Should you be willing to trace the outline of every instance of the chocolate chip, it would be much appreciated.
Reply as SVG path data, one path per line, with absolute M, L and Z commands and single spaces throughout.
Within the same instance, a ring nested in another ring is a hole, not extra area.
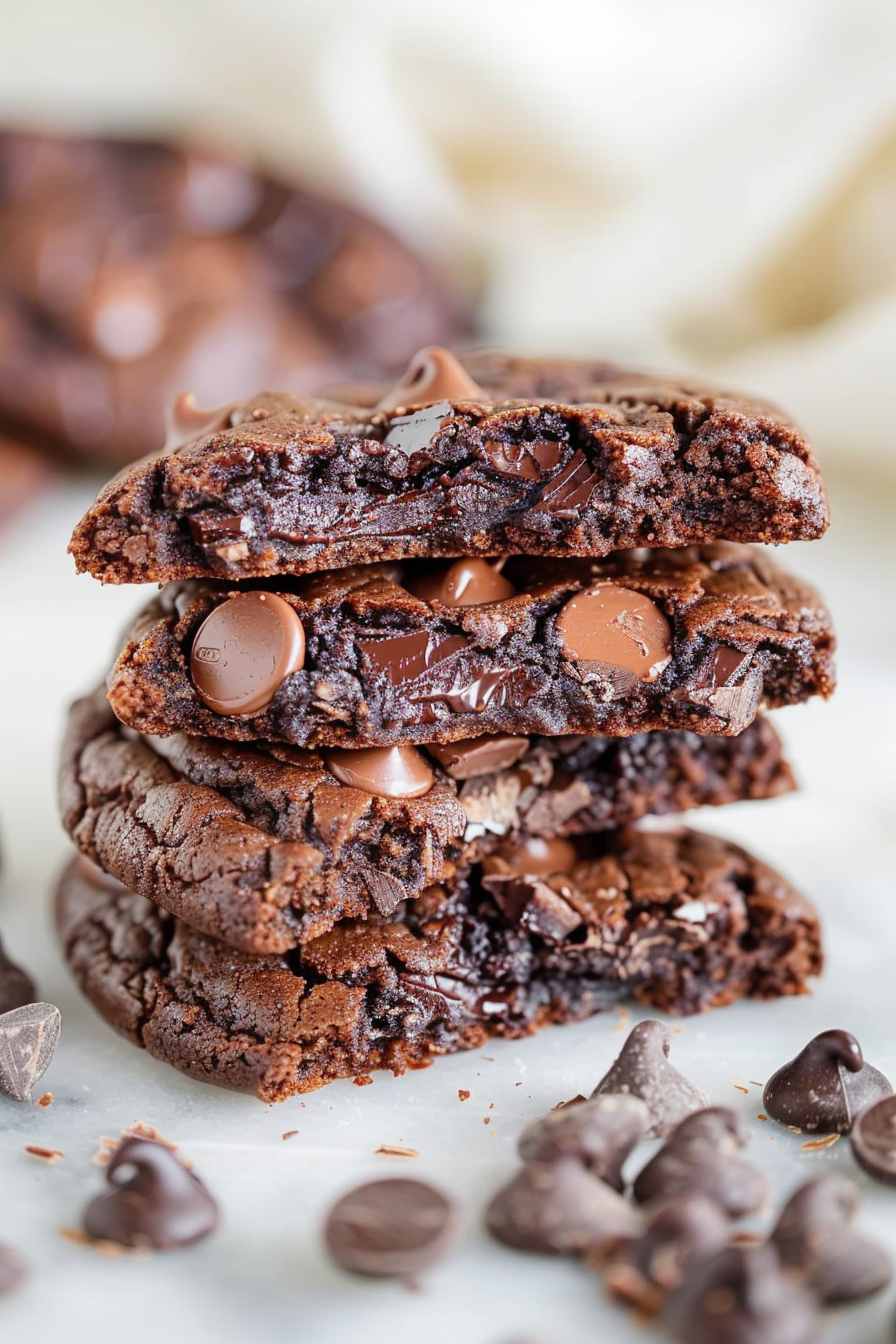
M 859 1191 L 853 1182 L 839 1175 L 821 1176 L 801 1186 L 784 1207 L 771 1237 L 782 1264 L 796 1273 L 822 1304 L 827 1305 L 856 1300 L 871 1295 L 886 1286 L 892 1277 L 892 1265 L 889 1256 L 881 1247 L 858 1234 L 851 1226 L 860 1208 Z
M 205 412 L 197 406 L 194 392 L 183 392 L 176 397 L 166 416 L 166 438 L 163 451 L 168 453 L 185 444 L 227 428 L 231 423 L 231 415 L 240 403 L 236 401 Z
M 780 1122 L 810 1133 L 848 1133 L 859 1111 L 893 1092 L 891 1084 L 879 1070 L 864 1062 L 860 1046 L 855 1037 L 845 1030 L 835 1029 L 819 1034 L 793 1059 L 779 1069 L 766 1084 L 763 1094 L 764 1111 Z
M 31 1100 L 33 1087 L 49 1067 L 58 1041 L 62 1017 L 55 1006 L 44 1003 L 31 1003 L 4 1013 L 0 1018 L 0 1093 L 14 1100 L 24 1102 Z
M 577 520 L 581 512 L 589 505 L 594 489 L 599 479 L 598 474 L 592 471 L 583 452 L 578 449 L 561 472 L 548 483 L 543 490 L 540 499 L 530 511 L 534 514 L 547 514 L 555 518 Z
M 34 985 L 29 976 L 15 963 L 9 958 L 0 939 L 0 1015 L 34 1002 L 37 996 Z
M 324 1237 L 330 1253 L 341 1267 L 353 1273 L 374 1277 L 405 1277 L 415 1275 L 440 1259 L 450 1248 L 459 1234 L 460 1224 L 456 1207 L 445 1195 L 428 1184 L 411 1179 L 384 1179 L 359 1186 L 346 1194 L 331 1209 L 324 1226 Z
M 442 569 L 416 574 L 405 579 L 404 586 L 417 597 L 429 603 L 436 602 L 449 607 L 461 607 L 481 605 L 506 600 L 516 595 L 517 590 L 492 563 L 476 558 L 458 560 Z
M 768 1181 L 763 1173 L 739 1155 L 749 1140 L 749 1132 L 734 1112 L 721 1106 L 696 1112 L 680 1122 L 668 1137 L 664 1146 L 645 1166 L 634 1181 L 633 1194 L 636 1201 L 642 1204 L 692 1193 L 704 1195 L 735 1219 L 760 1210 L 767 1201 L 769 1190 Z
M 357 641 L 357 645 L 374 672 L 384 674 L 392 684 L 398 685 L 406 681 L 415 679 L 437 663 L 468 646 L 468 642 L 461 636 L 448 636 L 440 638 L 426 631 L 422 631 L 385 639 Z
M 523 876 L 548 876 L 570 872 L 578 860 L 578 853 L 573 843 L 561 837 L 547 838 L 519 834 L 486 857 L 483 863 L 483 871 L 487 874 L 517 874 Z
M 854 1121 L 850 1136 L 851 1147 L 856 1161 L 869 1175 L 886 1185 L 896 1186 L 896 1096 L 889 1096 L 881 1099 L 861 1112 Z
M 416 406 L 424 406 L 444 400 L 484 402 L 488 403 L 489 399 L 481 387 L 472 380 L 455 356 L 442 347 L 431 346 L 419 350 L 412 358 L 400 382 L 386 392 L 376 405 L 375 409 L 389 411 Z
M 198 695 L 214 711 L 222 715 L 253 714 L 266 707 L 284 679 L 304 665 L 305 637 L 301 621 L 291 606 L 277 594 L 252 591 L 235 595 L 215 607 L 200 627 L 193 642 L 190 667 L 192 679 Z
M 728 646 L 722 645 L 714 651 L 707 669 L 708 684 L 714 687 L 722 687 L 731 683 L 744 670 L 750 661 L 750 655 Z
M 668 1062 L 670 1040 L 667 1028 L 658 1020 L 646 1020 L 636 1025 L 627 1038 L 617 1059 L 592 1093 L 592 1098 L 609 1093 L 621 1093 L 640 1097 L 647 1105 L 651 1119 L 651 1135 L 663 1138 L 685 1117 L 708 1106 L 708 1098 Z
M 0 1243 L 0 1297 L 12 1291 L 28 1276 L 29 1270 L 26 1263 L 14 1249 Z
M 409 457 L 428 448 L 432 439 L 437 432 L 451 423 L 453 408 L 449 400 L 443 400 L 405 416 L 392 418 L 389 431 L 384 440 L 384 446 L 397 450 Z
M 661 1323 L 677 1339 L 686 1344 L 808 1344 L 815 1336 L 817 1325 L 817 1308 L 810 1294 L 781 1269 L 775 1252 L 767 1246 L 746 1247 L 730 1246 L 700 1262 L 670 1294 L 661 1315 Z
M 106 1179 L 112 1189 L 96 1197 L 85 1210 L 83 1224 L 85 1232 L 94 1239 L 110 1241 L 129 1247 L 151 1247 L 158 1250 L 174 1249 L 195 1243 L 211 1233 L 218 1224 L 218 1210 L 215 1202 L 199 1179 L 184 1167 L 168 1148 L 157 1142 L 133 1138 L 121 1142 L 106 1165 Z
M 387 748 L 342 749 L 335 748 L 322 753 L 328 770 L 340 783 L 373 795 L 390 798 L 413 798 L 422 796 L 429 792 L 435 780 L 435 775 L 422 753 L 412 746 L 403 745 Z
M 582 925 L 583 917 L 563 896 L 535 877 L 484 873 L 481 884 L 492 896 L 505 918 L 511 924 L 521 926 L 551 944 L 558 945 L 564 942 L 571 932 Z
M 728 1244 L 731 1236 L 731 1222 L 715 1202 L 699 1194 L 685 1194 L 654 1206 L 649 1212 L 643 1235 L 620 1245 L 611 1262 L 606 1268 L 605 1287 L 611 1295 L 652 1315 L 659 1310 L 667 1294 L 677 1287 L 695 1266 Z
M 429 744 L 426 749 L 435 758 L 450 777 L 456 780 L 463 781 L 506 769 L 521 759 L 529 748 L 529 738 L 506 735 L 493 735 L 459 740 L 449 744 Z
M 671 659 L 671 630 L 665 615 L 653 601 L 642 594 L 609 582 L 602 582 L 570 599 L 557 617 L 555 628 L 566 655 L 575 662 L 592 663 L 619 669 L 644 681 L 654 681 Z
M 629 1154 L 648 1129 L 650 1120 L 646 1105 L 639 1098 L 623 1095 L 608 1095 L 553 1112 L 527 1127 L 518 1140 L 519 1153 L 524 1162 L 551 1162 L 569 1158 L 579 1161 L 595 1176 L 620 1192 L 624 1189 L 622 1167 Z
M 494 440 L 485 440 L 482 445 L 483 457 L 491 469 L 500 476 L 527 481 L 538 481 L 558 467 L 564 456 L 564 445 L 557 441 L 549 440 L 522 441 L 517 443 Z
M 578 1161 L 567 1158 L 560 1161 L 527 1163 L 516 1176 L 493 1197 L 486 1210 L 486 1226 L 497 1240 L 521 1250 L 560 1255 L 580 1255 L 588 1252 L 603 1253 L 624 1238 L 636 1235 L 640 1230 L 640 1220 L 636 1211 L 610 1186 L 592 1174 Z

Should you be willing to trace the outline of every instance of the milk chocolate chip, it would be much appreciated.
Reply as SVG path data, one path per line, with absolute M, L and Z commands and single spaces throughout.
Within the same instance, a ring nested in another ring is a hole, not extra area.
M 449 744 L 429 744 L 426 749 L 438 762 L 450 777 L 460 782 L 505 769 L 520 760 L 529 748 L 529 738 L 506 735 L 494 735 L 460 740 Z
M 201 409 L 197 406 L 194 392 L 183 392 L 176 397 L 166 416 L 166 439 L 163 451 L 170 452 L 187 443 L 229 427 L 232 413 L 240 403 L 235 402 L 207 411 Z
M 442 400 L 457 401 L 490 401 L 483 389 L 471 379 L 457 359 L 446 349 L 435 345 L 421 349 L 413 356 L 399 384 L 387 391 L 377 404 L 375 409 L 386 411 L 433 404 Z
M 481 559 L 461 559 L 440 570 L 422 574 L 416 574 L 404 580 L 404 586 L 416 596 L 427 602 L 437 602 L 450 607 L 459 607 L 479 605 L 505 600 L 516 595 L 517 590 L 499 571 L 494 564 Z
M 301 621 L 290 605 L 276 594 L 253 591 L 238 594 L 215 607 L 201 626 L 193 642 L 191 658 L 191 676 L 198 695 L 207 706 L 219 714 L 230 715 L 257 713 L 267 705 L 284 679 L 304 666 L 305 638 Z
M 603 582 L 574 597 L 565 605 L 556 621 L 556 629 L 567 657 L 577 662 L 592 662 L 626 670 L 645 682 L 655 680 L 671 659 L 671 630 L 665 615 L 654 602 L 642 594 L 609 582 Z
M 341 783 L 376 796 L 392 798 L 413 798 L 425 795 L 431 788 L 436 778 L 422 753 L 411 745 L 401 745 L 387 748 L 347 749 L 332 749 L 324 753 L 324 761 L 331 774 Z
M 578 859 L 577 849 L 569 840 L 561 838 L 545 838 L 520 835 L 484 860 L 483 868 L 486 873 L 510 873 L 528 876 L 548 876 L 571 871 Z
M 836 1029 L 819 1034 L 793 1059 L 779 1069 L 766 1084 L 763 1095 L 764 1110 L 776 1120 L 806 1132 L 849 1133 L 857 1115 L 868 1106 L 893 1092 L 890 1082 L 880 1071 L 865 1062 L 858 1041 L 847 1031 Z

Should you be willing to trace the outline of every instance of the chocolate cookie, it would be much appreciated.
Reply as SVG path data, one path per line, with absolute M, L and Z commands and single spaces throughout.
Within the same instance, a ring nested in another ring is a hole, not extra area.
M 282 952 L 347 916 L 362 916 L 376 908 L 382 915 L 490 851 L 507 853 L 519 870 L 541 871 L 573 852 L 563 839 L 510 843 L 522 829 L 531 837 L 561 837 L 609 830 L 649 814 L 679 812 L 696 806 L 775 796 L 794 787 L 774 729 L 761 717 L 738 738 L 703 737 L 686 733 L 641 734 L 630 738 L 486 738 L 424 753 L 412 747 L 320 754 L 262 743 L 249 746 L 180 735 L 150 740 L 121 727 L 99 692 L 73 706 L 62 751 L 60 798 L 63 823 L 80 851 L 139 893 L 151 898 L 192 925 L 251 952 Z
M 174 395 L 189 387 L 205 407 L 272 385 L 300 393 L 347 372 L 393 374 L 422 342 L 455 339 L 467 328 L 466 314 L 441 289 L 428 269 L 388 232 L 350 207 L 209 152 L 151 142 L 34 135 L 16 131 L 0 134 L 0 417 L 43 432 L 63 448 L 89 458 L 122 463 L 159 448 L 165 437 L 164 414 Z
M 169 585 L 142 613 L 110 676 L 109 700 L 120 720 L 141 731 L 289 742 L 296 745 L 364 747 L 452 741 L 485 734 L 603 734 L 619 736 L 656 729 L 684 729 L 703 734 L 737 735 L 753 720 L 762 700 L 771 707 L 831 693 L 834 678 L 831 618 L 814 590 L 778 569 L 763 550 L 729 544 L 691 549 L 620 553 L 604 561 L 510 561 L 498 575 L 481 560 L 462 598 L 456 601 L 457 564 L 434 572 L 411 561 L 338 571 L 240 591 L 218 584 Z M 494 580 L 512 586 L 515 596 L 492 597 Z
M 747 995 L 765 998 L 802 992 L 822 965 L 816 912 L 784 879 L 734 845 L 690 830 L 616 833 L 569 873 L 529 880 L 487 865 L 449 887 L 436 886 L 387 917 L 345 922 L 287 955 L 260 957 L 227 950 L 78 858 L 67 867 L 58 889 L 57 920 L 66 956 L 83 991 L 112 1026 L 189 1075 L 275 1101 L 338 1078 L 381 1067 L 400 1072 L 436 1055 L 481 1045 L 490 1035 L 525 1036 L 547 1023 L 581 1019 L 627 996 L 674 1013 L 691 1013 Z
M 376 560 L 506 554 L 599 556 L 639 546 L 680 546 L 720 539 L 777 542 L 818 537 L 827 525 L 827 506 L 815 456 L 800 432 L 773 407 L 741 397 L 594 363 L 577 365 L 482 354 L 455 359 L 439 349 L 421 351 L 403 380 L 371 407 L 266 394 L 229 406 L 177 450 L 131 467 L 106 486 L 73 535 L 70 548 L 78 568 L 110 582 L 166 581 L 194 577 L 238 579 L 343 567 Z

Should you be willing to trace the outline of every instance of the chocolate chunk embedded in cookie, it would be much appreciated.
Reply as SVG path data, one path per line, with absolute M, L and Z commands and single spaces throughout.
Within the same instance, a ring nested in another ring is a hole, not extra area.
M 192 737 L 142 738 L 119 725 L 100 691 L 72 707 L 62 753 L 59 794 L 63 823 L 80 851 L 139 893 L 231 945 L 259 953 L 283 952 L 346 917 L 385 913 L 486 854 L 495 875 L 556 872 L 556 845 L 570 844 L 558 837 L 610 830 L 643 817 L 747 798 L 769 798 L 794 786 L 772 725 L 761 718 L 736 739 L 663 732 L 621 739 L 595 738 L 484 739 L 431 752 L 411 746 L 350 751 L 334 749 L 321 754 L 263 743 L 245 745 Z M 513 838 L 528 831 L 525 846 Z
M 213 583 L 170 585 L 142 612 L 109 677 L 109 699 L 119 719 L 139 731 L 287 742 L 304 747 L 357 747 L 444 743 L 486 735 L 598 733 L 619 736 L 661 728 L 735 736 L 751 723 L 763 701 L 771 707 L 831 693 L 834 682 L 832 625 L 824 604 L 812 588 L 782 571 L 758 548 L 724 544 L 693 549 L 620 553 L 604 561 L 510 561 L 501 572 L 517 589 L 513 598 L 461 606 L 420 598 L 409 591 L 426 570 L 413 562 L 371 566 L 278 581 L 276 588 L 241 590 Z M 267 602 L 277 607 L 264 620 L 244 618 L 247 603 L 254 618 Z
M 583 854 L 572 870 L 495 894 L 492 880 L 476 871 L 451 885 L 434 887 L 386 917 L 344 922 L 288 954 L 260 957 L 229 950 L 130 892 L 79 857 L 67 868 L 58 887 L 57 922 L 66 956 L 81 987 L 100 1012 L 117 1029 L 190 1076 L 275 1100 L 378 1067 L 400 1071 L 437 1055 L 481 1045 L 492 1035 L 521 1037 L 548 1023 L 579 1020 L 628 996 L 673 1013 L 690 1013 L 746 995 L 766 998 L 802 992 L 821 966 L 818 920 L 813 908 L 778 875 L 735 845 L 690 830 L 615 833 L 595 852 Z M 701 902 L 706 918 L 692 919 L 693 901 Z
M 815 456 L 799 430 L 773 407 L 732 394 L 622 370 L 605 363 L 570 364 L 474 353 L 446 371 L 448 352 L 423 352 L 437 367 L 411 375 L 374 407 L 263 394 L 235 407 L 226 427 L 127 471 L 106 486 L 75 531 L 70 548 L 79 569 L 111 582 L 146 582 L 201 577 L 236 579 L 335 568 L 384 559 L 514 554 L 599 556 L 638 546 L 678 546 L 720 540 L 781 542 L 820 536 L 827 524 L 827 504 Z

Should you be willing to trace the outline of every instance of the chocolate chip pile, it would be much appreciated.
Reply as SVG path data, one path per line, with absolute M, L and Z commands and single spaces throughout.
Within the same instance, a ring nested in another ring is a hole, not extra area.
M 834 631 L 821 598 L 752 543 L 819 536 L 828 518 L 813 450 L 788 419 L 763 402 L 614 368 L 478 354 L 461 358 L 432 346 L 419 352 L 396 387 L 334 401 L 270 394 L 204 412 L 188 394 L 177 398 L 166 448 L 115 476 L 77 527 L 70 545 L 78 566 L 109 582 L 160 580 L 162 591 L 138 616 L 101 691 L 72 707 L 59 778 L 62 819 L 79 853 L 59 882 L 56 915 L 65 954 L 83 990 L 115 1028 L 188 1075 L 274 1100 L 381 1067 L 400 1073 L 448 1052 L 586 1016 L 628 997 L 671 1014 L 803 992 L 822 966 L 818 915 L 786 879 L 737 845 L 678 825 L 638 828 L 642 817 L 781 794 L 794 783 L 764 709 L 832 692 Z M 714 1146 L 731 1175 L 732 1217 L 758 1197 L 729 1117 L 709 1111 L 643 1179 L 645 1190 L 672 1189 L 674 1168 L 696 1197 L 711 1175 L 691 1155 Z M 624 1060 L 659 1136 L 705 1101 L 666 1062 L 667 1044 L 653 1026 L 635 1034 Z M 541 1210 L 541 1182 L 575 1185 L 582 1230 L 604 1217 L 630 1227 L 632 1214 L 602 1174 L 581 1187 L 568 1164 L 532 1160 L 505 1209 Z M 530 1142 L 575 1144 L 585 1111 Z M 631 1127 L 633 1112 L 593 1102 L 594 1113 Z

